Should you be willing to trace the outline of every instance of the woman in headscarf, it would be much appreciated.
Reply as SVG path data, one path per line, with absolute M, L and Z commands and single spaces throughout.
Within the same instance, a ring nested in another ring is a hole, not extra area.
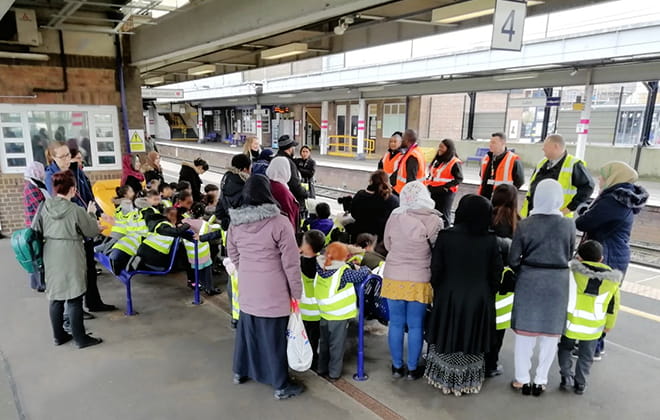
M 162 168 L 160 164 L 161 159 L 159 153 L 155 151 L 152 151 L 147 154 L 147 158 L 145 163 L 142 168 L 144 172 L 144 179 L 148 185 L 152 180 L 157 180 L 159 185 L 165 182 L 164 180 Z
M 138 198 L 143 188 L 142 183 L 145 179 L 144 176 L 140 170 L 141 166 L 139 155 L 127 154 L 122 157 L 122 173 L 121 184 L 122 186 L 127 185 L 131 187 Z
M 266 171 L 266 175 L 270 179 L 270 183 L 273 196 L 279 205 L 281 210 L 290 221 L 295 231 L 297 231 L 300 225 L 299 220 L 299 205 L 289 188 L 287 184 L 291 177 L 291 169 L 289 161 L 284 157 L 276 157 L 270 163 Z
M 30 227 L 39 207 L 50 195 L 44 183 L 45 173 L 44 165 L 41 162 L 35 161 L 28 165 L 24 173 L 25 182 L 24 187 L 23 199 L 25 210 L 25 219 L 26 227 Z M 43 273 L 36 273 L 30 273 L 30 284 L 32 289 L 41 292 L 45 292 L 45 285 L 43 282 Z
M 269 181 L 264 175 L 252 175 L 246 182 L 243 192 L 243 208 L 229 210 L 231 220 L 228 236 L 227 249 L 229 258 L 238 270 L 240 315 L 237 327 L 233 362 L 234 384 L 240 384 L 250 378 L 258 382 L 274 386 L 276 399 L 284 399 L 298 395 L 303 391 L 302 385 L 292 382 L 288 376 L 286 331 L 290 312 L 290 299 L 300 299 L 302 291 L 299 252 L 294 234 L 286 217 L 282 215 L 272 194 Z
M 388 252 L 384 269 L 381 296 L 388 299 L 390 316 L 388 340 L 392 362 L 392 374 L 396 379 L 404 376 L 407 367 L 409 380 L 415 380 L 422 377 L 423 371 L 418 364 L 423 345 L 423 327 L 427 305 L 432 302 L 431 273 L 431 248 L 443 226 L 441 214 L 434 209 L 435 204 L 431 198 L 428 190 L 422 182 L 416 181 L 405 185 L 400 194 L 400 207 L 394 210 L 386 224 L 384 232 L 384 245 Z M 408 325 L 408 353 L 407 362 L 404 366 L 404 328 Z
M 439 233 L 434 250 L 431 265 L 434 299 L 427 339 L 429 346 L 425 376 L 430 384 L 447 394 L 461 395 L 480 392 L 485 375 L 484 354 L 491 350 L 495 327 L 495 317 L 494 296 L 498 288 L 503 265 L 496 235 L 489 230 L 492 214 L 492 205 L 486 198 L 469 193 L 460 200 L 455 216 L 454 226 Z
M 512 316 L 512 328 L 515 333 L 515 379 L 510 385 L 516 390 L 522 390 L 523 395 L 531 395 L 539 396 L 545 391 L 548 381 L 548 372 L 556 354 L 558 341 L 565 328 L 567 307 L 569 294 L 569 271 L 568 264 L 574 252 L 576 231 L 573 219 L 565 218 L 560 210 L 563 206 L 563 189 L 555 179 L 545 179 L 538 184 L 534 195 L 531 216 L 519 222 L 514 233 L 509 255 L 510 266 L 517 274 Z M 530 372 L 534 350 L 538 343 L 538 364 L 533 382 L 531 381 Z
M 638 176 L 637 172 L 624 162 L 613 161 L 606 164 L 601 168 L 599 173 L 600 193 L 591 206 L 576 209 L 579 216 L 575 221 L 577 229 L 584 232 L 584 240 L 588 239 L 598 241 L 603 247 L 603 262 L 613 268 L 621 271 L 625 276 L 630 260 L 630 247 L 629 242 L 635 215 L 639 214 L 649 198 L 649 194 L 641 185 L 637 184 Z M 604 348 L 604 333 L 596 348 L 594 359 L 599 361 Z

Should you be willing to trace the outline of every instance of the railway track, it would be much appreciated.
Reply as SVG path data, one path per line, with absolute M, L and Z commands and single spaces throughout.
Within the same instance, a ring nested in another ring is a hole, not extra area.
M 660 269 L 660 245 L 637 242 L 631 242 L 631 262 L 642 266 Z M 349 190 L 325 185 L 315 184 L 315 191 L 318 196 L 335 200 L 340 197 L 348 195 L 354 195 L 356 191 Z M 209 165 L 209 171 L 223 175 L 226 169 L 218 166 Z M 180 163 L 184 160 L 177 158 L 167 156 L 162 159 L 175 163 Z

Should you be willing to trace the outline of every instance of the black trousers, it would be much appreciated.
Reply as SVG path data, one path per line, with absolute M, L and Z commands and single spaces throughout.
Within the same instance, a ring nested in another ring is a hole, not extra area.
M 442 213 L 443 223 L 444 221 L 444 227 L 449 227 L 453 221 L 452 214 L 452 210 L 455 193 L 451 191 L 446 191 L 441 187 L 430 187 L 431 197 L 435 203 L 435 209 Z
M 313 354 L 313 359 L 311 367 L 312 371 L 317 371 L 318 365 L 318 358 L 319 356 L 318 352 L 318 348 L 320 336 L 320 321 L 303 321 L 308 339 L 312 348 Z
M 98 287 L 97 281 L 96 264 L 94 257 L 94 242 L 90 239 L 84 240 L 84 246 L 86 257 L 86 272 L 87 290 L 84 296 L 85 306 L 89 309 L 97 308 L 103 304 Z
M 486 371 L 496 370 L 498 366 L 499 353 L 501 349 L 506 329 L 496 330 L 494 336 L 494 340 L 492 344 L 491 350 L 485 354 L 485 365 Z
M 63 329 L 65 302 L 67 306 L 67 316 L 69 320 L 74 341 L 79 345 L 84 344 L 86 337 L 85 329 L 83 319 L 83 295 L 76 298 L 67 300 L 56 300 L 50 301 L 49 313 L 55 341 L 61 342 L 64 341 L 68 334 Z

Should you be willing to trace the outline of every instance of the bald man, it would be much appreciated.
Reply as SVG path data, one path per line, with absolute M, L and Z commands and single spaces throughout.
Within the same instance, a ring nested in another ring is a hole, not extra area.
M 579 205 L 586 202 L 594 191 L 595 184 L 583 161 L 567 153 L 565 141 L 560 134 L 551 134 L 543 142 L 544 159 L 539 162 L 530 180 L 530 186 L 521 213 L 523 217 L 527 217 L 533 209 L 533 199 L 536 187 L 542 179 L 555 179 L 561 184 L 564 191 L 564 203 L 561 212 L 568 217 L 573 217 L 573 213 Z

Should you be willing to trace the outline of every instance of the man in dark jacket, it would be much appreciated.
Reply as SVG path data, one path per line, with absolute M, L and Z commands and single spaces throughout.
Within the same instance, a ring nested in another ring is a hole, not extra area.
M 201 158 L 196 158 L 192 164 L 185 162 L 182 164 L 179 176 L 179 182 L 186 181 L 190 183 L 194 202 L 201 202 L 202 196 L 201 190 L 202 182 L 200 175 L 206 172 L 209 168 L 208 162 Z
M 229 209 L 239 207 L 243 204 L 242 197 L 242 192 L 246 181 L 250 174 L 251 160 L 247 155 L 241 153 L 234 156 L 231 162 L 231 166 L 225 174 L 221 182 L 221 197 L 216 209 L 216 218 L 220 221 L 222 229 L 227 231 L 230 223 Z
M 295 153 L 295 148 L 299 144 L 296 142 L 287 135 L 284 135 L 278 138 L 278 151 L 277 156 L 281 156 L 285 157 L 289 160 L 291 168 L 291 177 L 287 185 L 298 202 L 303 208 L 306 197 L 308 199 L 308 194 L 301 184 L 301 177 L 293 157 Z

